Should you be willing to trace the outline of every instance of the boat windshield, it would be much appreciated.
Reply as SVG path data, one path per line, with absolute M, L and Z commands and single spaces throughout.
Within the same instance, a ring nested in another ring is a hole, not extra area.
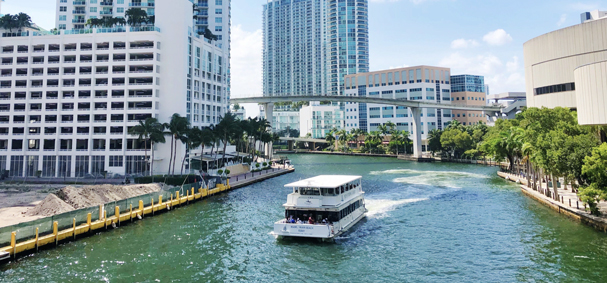
M 320 189 L 318 188 L 299 188 L 299 193 L 302 195 L 321 195 L 320 193 Z

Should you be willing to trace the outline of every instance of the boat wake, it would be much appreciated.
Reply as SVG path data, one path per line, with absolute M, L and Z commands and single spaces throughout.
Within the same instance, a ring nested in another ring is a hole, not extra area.
M 381 199 L 366 199 L 365 204 L 368 211 L 366 215 L 369 218 L 373 218 L 377 219 L 382 218 L 387 216 L 389 212 L 394 210 L 400 206 L 407 204 L 412 203 L 429 200 L 428 198 L 420 198 L 416 199 L 403 199 L 399 200 Z

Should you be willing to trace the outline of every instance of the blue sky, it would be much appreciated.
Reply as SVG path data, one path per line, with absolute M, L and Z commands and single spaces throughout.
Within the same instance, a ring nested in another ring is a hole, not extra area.
M 397 67 L 421 65 L 432 65 L 452 68 L 452 74 L 465 74 L 484 75 L 492 93 L 511 91 L 524 91 L 523 43 L 532 38 L 554 30 L 579 23 L 581 12 L 607 8 L 607 1 L 521 0 L 369 0 L 370 48 L 370 71 Z M 261 16 L 263 0 L 232 0 L 232 97 L 261 95 Z M 31 15 L 34 22 L 47 29 L 54 27 L 55 0 L 7 0 L 2 5 L 2 13 L 26 12 Z M 257 111 L 256 107 L 250 106 L 246 109 L 254 116 Z

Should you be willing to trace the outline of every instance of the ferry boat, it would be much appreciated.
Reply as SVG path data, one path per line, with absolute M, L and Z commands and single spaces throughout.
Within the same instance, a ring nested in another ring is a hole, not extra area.
M 316 238 L 326 240 L 332 239 L 344 233 L 362 219 L 367 211 L 365 207 L 364 198 L 361 181 L 362 176 L 329 175 L 322 175 L 284 185 L 293 189 L 293 193 L 288 194 L 287 201 L 284 205 L 285 209 L 285 219 L 275 222 L 273 234 L 276 238 L 291 237 Z

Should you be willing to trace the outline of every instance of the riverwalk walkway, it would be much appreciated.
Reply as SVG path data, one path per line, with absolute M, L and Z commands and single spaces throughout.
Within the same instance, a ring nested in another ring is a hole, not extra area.
M 595 216 L 586 211 L 586 205 L 580 200 L 575 192 L 574 193 L 569 185 L 561 186 L 558 190 L 559 199 L 556 200 L 549 196 L 553 195 L 552 188 L 548 188 L 546 182 L 542 183 L 541 188 L 536 191 L 529 187 L 525 178 L 521 176 L 498 171 L 499 176 L 513 182 L 516 182 L 520 184 L 521 190 L 524 194 L 548 206 L 558 212 L 595 228 L 596 229 L 607 233 L 607 202 L 599 202 L 599 209 L 602 214 L 601 216 Z

